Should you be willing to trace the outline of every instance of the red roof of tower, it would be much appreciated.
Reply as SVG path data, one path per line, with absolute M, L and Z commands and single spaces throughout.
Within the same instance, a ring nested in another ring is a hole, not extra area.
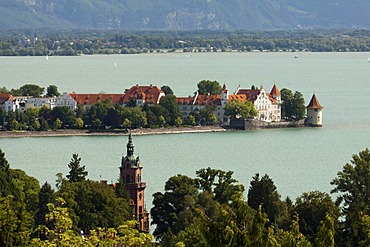
M 281 95 L 276 85 L 274 83 L 274 85 L 270 93 L 272 96 L 280 96 Z
M 306 108 L 317 109 L 323 109 L 323 108 L 320 104 L 315 94 L 314 93 L 310 101 L 310 102 Z

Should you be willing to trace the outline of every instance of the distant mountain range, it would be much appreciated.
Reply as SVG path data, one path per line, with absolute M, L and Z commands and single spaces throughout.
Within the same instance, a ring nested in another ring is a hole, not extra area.
M 370 28 L 370 0 L 364 0 L 181 0 L 52 0 L 0 0 L 0 29 L 5 30 L 10 29 L 49 28 L 68 29 L 72 28 L 83 29 L 112 29 L 135 30 L 254 30 L 300 29 L 321 28 Z

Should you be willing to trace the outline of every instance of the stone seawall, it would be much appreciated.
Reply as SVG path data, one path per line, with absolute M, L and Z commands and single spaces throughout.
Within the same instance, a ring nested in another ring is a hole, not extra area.
M 305 127 L 304 122 L 304 120 L 294 121 L 273 122 L 267 122 L 256 120 L 246 120 L 245 123 L 245 129 L 256 129 L 275 128 L 281 128 L 300 127 Z

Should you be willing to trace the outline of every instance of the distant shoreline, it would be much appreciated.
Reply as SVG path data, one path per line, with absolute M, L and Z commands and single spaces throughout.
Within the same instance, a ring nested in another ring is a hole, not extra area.
M 0 131 L 0 138 L 12 138 L 35 137 L 56 137 L 79 136 L 117 136 L 128 135 L 128 133 L 122 130 L 102 131 L 83 130 L 67 129 L 68 130 L 46 131 Z M 194 127 L 171 127 L 151 129 L 143 128 L 131 130 L 132 135 L 147 135 L 170 134 L 193 133 L 219 132 L 230 131 L 234 129 L 229 129 L 218 126 L 198 126 Z

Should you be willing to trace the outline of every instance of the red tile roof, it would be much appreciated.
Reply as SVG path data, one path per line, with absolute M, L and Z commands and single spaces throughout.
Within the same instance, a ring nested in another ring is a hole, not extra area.
M 123 100 L 124 94 L 82 94 L 70 93 L 69 95 L 78 103 L 76 104 L 87 105 L 91 105 L 102 101 L 109 98 L 113 104 L 119 103 L 122 104 L 123 102 Z
M 274 85 L 270 93 L 272 96 L 280 96 L 281 95 L 276 85 L 274 83 Z
M 219 94 L 217 95 L 198 95 L 194 104 L 195 105 L 221 105 L 220 95 Z
M 277 104 L 278 103 L 276 99 L 272 97 L 274 96 L 270 94 L 266 94 L 271 102 L 274 104 Z
M 4 102 L 8 100 L 10 98 L 12 100 L 13 100 L 13 96 L 10 94 L 0 94 L 0 104 L 4 104 Z
M 133 86 L 128 90 L 126 91 L 123 99 L 123 103 L 127 103 L 131 99 L 137 99 L 139 95 L 145 98 L 145 102 L 147 103 L 154 104 L 158 104 L 161 93 L 163 94 L 163 92 L 159 87 L 150 85 L 151 86 L 143 86 L 135 85 L 137 86 Z
M 239 89 L 237 93 L 237 95 L 246 95 L 248 101 L 251 101 L 253 104 L 255 100 L 256 100 L 258 95 L 259 95 L 260 91 L 260 90 L 244 89 Z
M 247 96 L 243 94 L 238 95 L 232 94 L 234 95 L 229 95 L 228 100 L 230 101 L 234 99 L 242 101 L 247 101 Z
M 323 108 L 320 104 L 315 94 L 314 93 L 310 101 L 310 102 L 306 108 L 317 109 L 323 109 Z
M 179 105 L 191 105 L 194 101 L 194 97 L 178 97 L 177 96 L 176 101 Z

